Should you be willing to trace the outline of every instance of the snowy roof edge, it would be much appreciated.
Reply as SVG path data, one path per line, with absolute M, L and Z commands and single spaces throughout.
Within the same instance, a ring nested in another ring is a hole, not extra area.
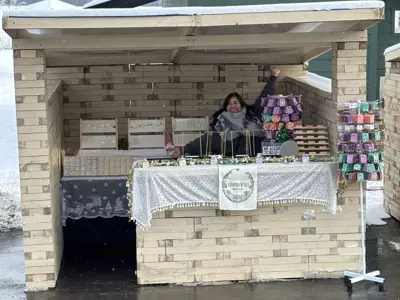
M 386 55 L 390 53 L 400 49 L 400 43 L 394 45 L 390 47 L 389 47 L 384 51 L 384 55 Z
M 61 17 L 65 18 L 84 17 L 148 17 L 171 16 L 213 15 L 222 14 L 259 13 L 315 11 L 354 10 L 359 9 L 380 9 L 385 7 L 384 1 L 374 1 L 345 1 L 323 2 L 288 4 L 249 5 L 243 6 L 207 7 L 140 7 L 129 9 L 93 9 L 71 10 L 4 10 L 4 17 L 19 17 L 44 18 Z

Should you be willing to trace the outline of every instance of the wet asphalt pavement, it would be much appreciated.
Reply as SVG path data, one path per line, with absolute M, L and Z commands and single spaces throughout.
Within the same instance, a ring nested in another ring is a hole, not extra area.
M 169 299 L 208 300 L 212 299 L 225 300 L 275 300 L 298 300 L 337 300 L 349 298 L 342 280 L 302 280 L 268 283 L 238 283 L 225 285 L 205 286 L 165 286 L 137 287 L 134 282 L 134 273 L 129 262 L 120 261 L 121 266 L 115 265 L 117 260 L 108 264 L 103 260 L 115 256 L 100 249 L 95 257 L 84 268 L 80 257 L 63 265 L 57 288 L 52 291 L 37 293 L 24 294 L 23 251 L 22 232 L 14 232 L 0 235 L 0 300 L 120 300 L 124 299 L 139 300 L 164 300 Z M 389 249 L 388 242 L 393 240 L 398 242 L 400 238 L 400 222 L 390 219 L 387 226 L 377 226 L 369 227 L 367 231 L 367 262 L 369 271 L 379 269 L 386 280 L 384 293 L 379 293 L 377 288 L 373 283 L 365 282 L 355 284 L 351 299 L 386 300 L 400 300 L 400 254 Z

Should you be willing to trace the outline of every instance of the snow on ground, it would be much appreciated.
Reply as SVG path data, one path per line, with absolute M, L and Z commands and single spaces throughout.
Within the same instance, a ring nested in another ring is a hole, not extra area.
M 0 50 L 0 140 L 0 232 L 12 230 L 21 228 L 20 197 L 18 163 L 18 148 L 15 111 L 13 75 L 13 59 L 12 50 Z
M 383 201 L 383 190 L 375 190 L 371 191 L 367 191 L 366 214 L 366 219 L 367 225 L 385 225 L 388 223 L 383 220 L 384 219 L 392 218 L 391 217 L 387 212 L 384 206 Z
M 19 177 L 17 172 L 9 171 L 0 172 L 0 232 L 14 230 L 22 228 L 20 201 L 19 181 Z
M 390 248 L 391 249 L 397 252 L 400 252 L 400 244 L 399 242 L 389 241 L 388 244 Z

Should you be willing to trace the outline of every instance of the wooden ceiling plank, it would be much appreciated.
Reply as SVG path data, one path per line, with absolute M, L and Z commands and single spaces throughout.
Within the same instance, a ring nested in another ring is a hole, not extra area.
M 354 41 L 367 41 L 367 31 L 356 32 L 298 33 L 264 34 L 246 35 L 229 35 L 170 37 L 138 37 L 122 35 L 108 36 L 64 37 L 57 39 L 13 39 L 13 45 L 14 49 L 38 49 L 61 50 L 128 50 L 159 49 L 174 49 L 184 47 L 194 47 L 198 46 L 203 47 L 221 49 L 225 47 L 250 48 L 256 48 L 262 45 L 275 44 L 286 44 L 294 46 L 299 43 L 324 43 Z
M 318 47 L 320 48 L 316 48 L 310 51 L 304 55 L 302 57 L 302 62 L 304 63 L 309 61 L 327 52 L 332 48 L 330 47 Z

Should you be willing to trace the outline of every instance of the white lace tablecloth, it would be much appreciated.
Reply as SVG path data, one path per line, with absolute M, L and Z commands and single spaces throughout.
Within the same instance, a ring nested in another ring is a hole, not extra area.
M 132 184 L 132 217 L 140 227 L 150 227 L 153 212 L 169 209 L 174 207 L 199 206 L 218 206 L 219 174 L 217 165 L 199 165 L 197 166 L 173 167 L 155 167 L 134 169 Z M 327 206 L 331 211 L 336 212 L 338 171 L 338 163 L 326 162 L 319 163 L 270 163 L 258 165 L 258 181 L 257 192 L 258 205 L 299 202 L 304 202 Z

